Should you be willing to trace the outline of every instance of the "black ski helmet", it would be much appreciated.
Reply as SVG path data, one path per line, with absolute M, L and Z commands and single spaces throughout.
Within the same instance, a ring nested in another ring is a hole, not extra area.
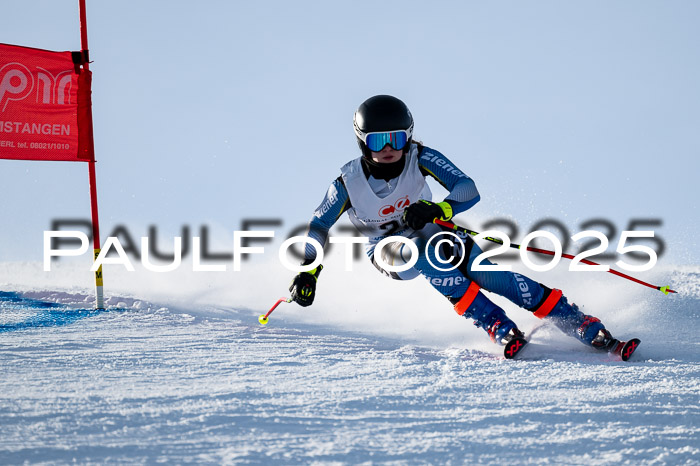
M 412 137 L 414 122 L 412 115 L 407 106 L 398 98 L 388 95 L 376 95 L 368 99 L 361 104 L 354 115 L 354 129 L 359 147 L 365 157 L 371 157 L 371 152 L 364 141 L 367 133 L 400 130 L 406 130 L 408 134 L 408 140 L 406 145 L 403 150 L 405 155 L 410 148 Z

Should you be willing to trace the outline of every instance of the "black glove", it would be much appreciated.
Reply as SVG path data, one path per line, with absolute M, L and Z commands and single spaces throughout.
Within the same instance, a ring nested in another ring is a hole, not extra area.
M 448 222 L 452 217 L 452 206 L 447 202 L 434 203 L 426 200 L 421 200 L 408 206 L 404 212 L 403 217 L 404 222 L 411 228 L 415 230 L 421 230 L 426 224 L 431 223 L 437 218 Z
M 307 272 L 301 272 L 294 278 L 289 290 L 291 293 L 291 299 L 300 305 L 306 307 L 312 304 L 315 296 L 316 283 L 323 266 L 319 265 L 318 267 Z

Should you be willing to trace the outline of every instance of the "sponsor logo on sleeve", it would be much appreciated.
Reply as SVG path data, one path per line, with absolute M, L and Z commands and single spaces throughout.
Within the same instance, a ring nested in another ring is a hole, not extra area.
M 434 164 L 442 170 L 447 172 L 459 178 L 466 177 L 468 176 L 458 169 L 441 156 L 430 152 L 426 152 L 421 156 L 421 160 Z

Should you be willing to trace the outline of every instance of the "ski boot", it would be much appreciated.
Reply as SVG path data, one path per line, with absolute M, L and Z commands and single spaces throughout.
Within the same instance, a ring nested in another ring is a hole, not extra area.
M 527 343 L 523 332 L 519 330 L 514 322 L 508 318 L 504 311 L 499 307 L 484 297 L 485 305 L 482 309 L 482 312 L 476 312 L 471 316 L 474 320 L 474 325 L 484 329 L 490 337 L 491 341 L 499 345 L 504 346 L 503 353 L 506 359 L 514 359 Z
M 504 346 L 504 356 L 509 359 L 514 358 L 527 342 L 523 334 L 501 308 L 491 301 L 481 292 L 479 286 L 473 281 L 464 295 L 458 299 L 451 299 L 458 314 L 466 318 L 472 318 L 476 327 L 484 328 L 493 342 Z
M 498 344 L 504 345 L 504 355 L 506 359 L 514 359 L 527 343 L 523 332 L 518 329 L 513 321 L 502 322 L 501 320 L 497 320 L 486 329 L 492 341 Z
M 603 324 L 595 317 L 583 314 L 578 308 L 577 304 L 570 304 L 567 299 L 562 293 L 561 290 L 548 288 L 544 286 L 544 294 L 540 303 L 533 308 L 529 309 L 537 317 L 551 322 L 564 333 L 577 339 L 585 344 L 593 346 L 593 341 L 598 335 L 600 330 L 605 328 Z
M 601 329 L 591 343 L 591 345 L 595 348 L 606 351 L 619 357 L 624 361 L 628 360 L 636 350 L 640 343 L 640 340 L 636 338 L 631 339 L 627 341 L 621 341 L 615 338 L 605 329 Z
M 521 337 L 525 335 L 517 328 L 516 324 L 507 317 L 500 308 L 497 308 L 501 311 L 502 315 L 497 315 L 500 313 L 493 313 L 489 317 L 490 323 L 485 325 L 483 323 L 475 321 L 474 324 L 478 327 L 484 328 L 488 334 L 492 342 L 501 345 L 505 345 L 514 338 Z
M 610 352 L 617 355 L 623 360 L 627 361 L 639 344 L 638 338 L 623 342 L 614 338 L 597 317 L 584 314 L 579 310 L 577 304 L 569 304 L 567 299 L 560 290 L 547 288 L 543 286 L 545 293 L 540 303 L 531 310 L 536 317 L 550 321 L 563 332 L 594 348 Z
M 475 320 L 475 325 L 485 328 L 490 337 L 493 342 L 504 346 L 504 357 L 507 359 L 514 359 L 527 343 L 523 332 L 519 330 L 514 322 L 507 318 L 500 308 L 495 308 L 499 310 L 501 315 L 497 312 L 493 312 L 490 317 L 491 323 L 485 326 Z

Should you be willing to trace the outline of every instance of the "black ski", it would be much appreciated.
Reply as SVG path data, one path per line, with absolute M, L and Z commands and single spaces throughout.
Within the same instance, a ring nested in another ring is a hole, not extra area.
M 511 359 L 516 358 L 518 354 L 528 342 L 525 338 L 521 337 L 514 337 L 508 341 L 504 348 L 504 355 L 506 359 Z
M 609 352 L 618 356 L 624 361 L 628 361 L 636 350 L 640 343 L 640 339 L 634 338 L 627 341 L 617 341 L 617 343 L 612 345 L 611 349 Z
M 618 357 L 623 361 L 628 361 L 632 356 L 640 344 L 640 339 L 634 338 L 627 341 L 614 340 L 610 346 L 608 351 L 609 353 Z M 524 347 L 530 343 L 523 337 L 514 337 L 504 346 L 504 357 L 507 359 L 514 359 L 519 358 Z

